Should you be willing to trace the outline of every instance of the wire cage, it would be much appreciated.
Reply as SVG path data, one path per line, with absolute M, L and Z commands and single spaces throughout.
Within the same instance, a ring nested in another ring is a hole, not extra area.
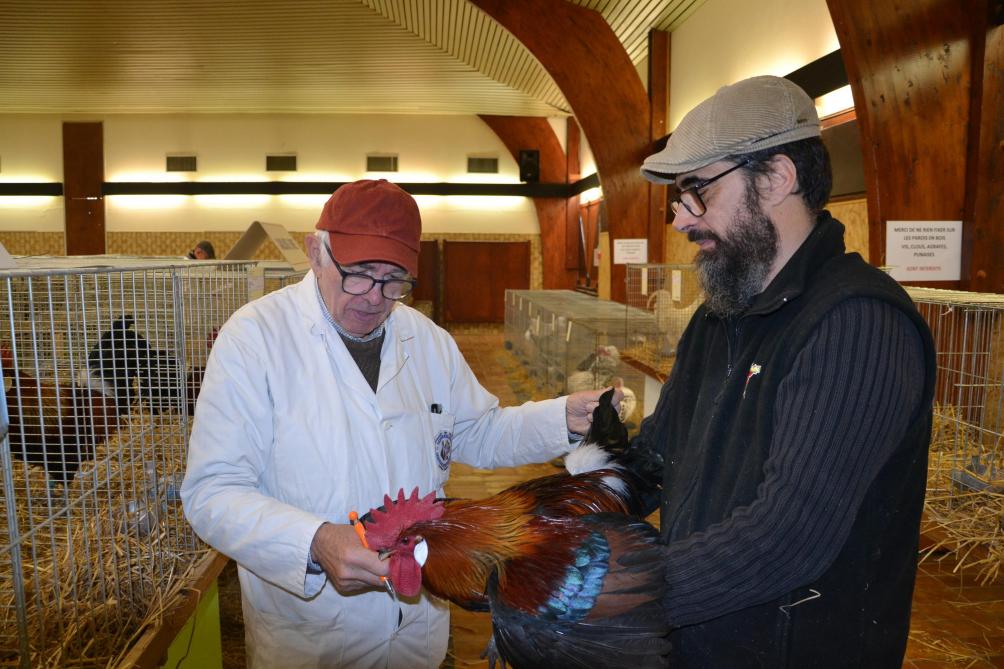
M 640 422 L 644 383 L 643 373 L 622 359 L 622 352 L 635 334 L 654 331 L 654 316 L 648 311 L 569 290 L 507 290 L 506 296 L 505 345 L 522 364 L 527 376 L 540 397 L 552 397 L 582 390 L 603 388 L 616 384 L 623 385 L 628 398 L 623 404 L 632 410 L 625 414 L 626 422 Z
M 5 394 L 0 409 L 3 425 L 0 483 L 0 663 L 9 666 L 106 666 L 152 613 L 205 549 L 183 517 L 178 493 L 186 461 L 189 423 L 208 354 L 220 325 L 248 299 L 248 263 L 231 262 L 170 264 L 112 259 L 109 266 L 81 267 L 81 259 L 27 259 L 18 270 L 0 271 L 0 355 Z
M 937 380 L 925 520 L 927 528 L 940 538 L 936 546 L 954 549 L 960 561 L 977 566 L 986 581 L 997 579 L 1004 561 L 1004 295 L 971 293 L 909 286 L 908 292 L 931 329 L 937 352 Z
M 646 327 L 635 328 L 631 334 L 625 354 L 665 376 L 669 373 L 679 339 L 694 313 L 703 300 L 703 295 L 693 266 L 685 264 L 633 264 L 626 267 L 626 302 L 629 307 L 650 313 L 653 317 Z
M 556 396 L 565 392 L 569 372 L 568 347 L 571 338 L 572 321 L 590 314 L 595 315 L 599 304 L 610 313 L 612 303 L 598 300 L 590 295 L 569 290 L 506 290 L 505 345 L 518 359 L 542 396 Z M 614 318 L 615 330 L 623 330 L 623 305 L 617 305 L 611 309 L 620 319 Z
M 605 388 L 616 385 L 625 394 L 620 406 L 620 416 L 630 432 L 636 429 L 641 421 L 645 387 L 644 374 L 622 357 L 626 337 L 621 321 L 601 319 L 586 320 L 581 318 L 569 320 L 569 326 L 566 331 L 567 341 L 565 351 L 566 382 L 564 392 L 570 393 L 585 390 Z M 623 305 L 618 305 L 620 314 L 623 320 Z
M 308 270 L 304 269 L 300 270 L 293 269 L 287 262 L 263 261 L 258 264 L 262 271 L 264 284 L 262 294 L 266 294 L 295 283 L 299 282 L 306 274 Z

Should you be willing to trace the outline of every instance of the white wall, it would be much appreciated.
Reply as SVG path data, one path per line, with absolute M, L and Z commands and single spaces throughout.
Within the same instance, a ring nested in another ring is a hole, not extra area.
M 0 182 L 62 182 L 62 165 L 61 118 L 49 116 L 9 115 L 0 117 Z M 51 196 L 0 196 L 0 229 L 25 231 L 58 232 L 63 231 L 64 209 L 63 198 Z
M 518 166 L 500 140 L 480 119 L 471 116 L 326 115 L 111 115 L 93 119 L 103 121 L 105 181 L 262 181 L 280 179 L 299 181 L 342 181 L 383 176 L 399 182 L 458 182 L 519 183 Z M 253 219 L 279 223 L 294 231 L 311 229 L 327 195 L 295 196 L 116 196 L 106 197 L 106 230 L 115 231 L 243 230 Z M 521 197 L 451 197 L 423 196 L 418 198 L 426 233 L 458 232 L 538 234 L 539 227 L 532 201 Z M 0 176 L 9 181 L 62 181 L 61 123 L 73 117 L 49 116 L 0 116 Z M 63 230 L 63 199 L 0 197 L 0 230 Z M 365 173 L 366 153 L 398 153 L 399 173 L 376 175 Z M 194 153 L 198 158 L 198 173 L 165 173 L 165 156 L 170 153 Z M 267 173 L 264 168 L 267 153 L 297 153 L 298 170 L 290 173 Z M 467 155 L 499 157 L 500 174 L 467 175 Z
M 771 0 L 764 2 L 750 2 L 746 0 L 708 0 L 679 28 L 673 32 L 671 42 L 671 79 L 669 128 L 674 130 L 686 112 L 722 86 L 754 75 L 767 74 L 783 76 L 839 48 L 839 44 L 825 0 Z
M 105 118 L 105 168 L 107 181 L 162 181 L 174 178 L 220 181 L 284 180 L 305 181 L 342 181 L 381 176 L 400 182 L 464 182 L 519 183 L 518 166 L 496 135 L 478 118 L 471 116 L 333 115 L 243 115 L 159 116 L 131 115 Z M 170 230 L 240 230 L 256 219 L 281 224 L 292 230 L 311 229 L 327 196 L 183 196 L 155 200 L 139 196 L 111 196 L 107 198 L 107 227 L 109 231 Z M 419 196 L 424 232 L 540 233 L 534 209 L 528 198 L 504 198 Z M 197 175 L 164 173 L 163 164 L 166 153 L 196 153 L 200 167 Z M 398 155 L 398 173 L 375 175 L 364 172 L 367 153 L 393 153 Z M 291 152 L 297 154 L 298 172 L 265 173 L 265 154 Z M 499 157 L 500 174 L 489 175 L 466 174 L 467 155 Z

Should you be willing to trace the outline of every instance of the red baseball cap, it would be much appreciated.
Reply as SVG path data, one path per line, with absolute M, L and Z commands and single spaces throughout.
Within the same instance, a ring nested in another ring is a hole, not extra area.
M 378 180 L 360 180 L 339 187 L 324 205 L 315 228 L 330 231 L 332 254 L 340 265 L 353 265 L 366 262 L 387 262 L 403 267 L 412 277 L 417 277 L 421 229 L 421 219 L 417 204 L 412 196 L 396 185 L 382 179 Z

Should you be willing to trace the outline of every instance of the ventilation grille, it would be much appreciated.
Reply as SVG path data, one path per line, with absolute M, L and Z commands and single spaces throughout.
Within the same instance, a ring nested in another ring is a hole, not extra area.
M 166 171 L 171 172 L 193 172 L 197 171 L 197 157 L 194 155 L 170 155 L 166 157 Z
M 366 161 L 366 171 L 371 172 L 398 172 L 398 155 L 385 155 L 368 155 Z
M 499 169 L 497 157 L 475 157 L 469 156 L 467 159 L 467 173 L 498 173 Z
M 297 156 L 294 154 L 286 154 L 282 155 L 266 155 L 266 171 L 297 171 Z

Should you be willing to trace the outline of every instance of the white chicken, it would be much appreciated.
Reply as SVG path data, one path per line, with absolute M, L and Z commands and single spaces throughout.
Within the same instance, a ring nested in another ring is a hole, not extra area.
M 607 346 L 597 346 L 595 353 L 591 354 L 578 365 L 577 371 L 569 375 L 567 383 L 567 391 L 571 393 L 583 390 L 589 390 L 603 388 L 608 386 L 620 363 L 619 351 L 616 346 L 611 345 Z

